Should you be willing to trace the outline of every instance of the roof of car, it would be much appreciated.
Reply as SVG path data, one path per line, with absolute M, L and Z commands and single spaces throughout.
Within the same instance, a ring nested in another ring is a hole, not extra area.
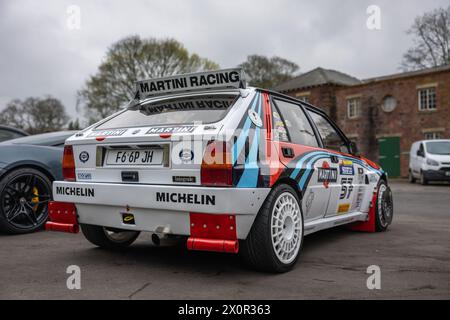
M 33 145 L 52 146 L 60 144 L 63 144 L 65 140 L 76 133 L 78 131 L 58 131 L 54 132 L 32 135 L 18 138 L 2 142 L 2 144 L 26 144 Z
M 21 129 L 5 125 L 0 125 L 0 130 L 5 130 L 12 131 L 16 133 L 22 134 L 22 135 L 26 136 L 30 135 L 28 133 Z
M 430 139 L 426 140 L 421 140 L 416 142 L 422 142 L 420 143 L 424 142 L 426 143 L 429 142 L 450 142 L 450 139 Z

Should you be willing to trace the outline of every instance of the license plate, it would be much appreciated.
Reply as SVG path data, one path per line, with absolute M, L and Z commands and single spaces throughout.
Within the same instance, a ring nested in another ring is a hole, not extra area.
M 163 149 L 152 148 L 150 149 L 128 150 L 108 150 L 106 157 L 106 165 L 161 165 L 163 160 Z

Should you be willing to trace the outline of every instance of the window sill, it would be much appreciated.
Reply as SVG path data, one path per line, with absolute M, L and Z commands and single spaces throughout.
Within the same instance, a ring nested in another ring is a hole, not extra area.
M 433 113 L 439 111 L 436 109 L 432 109 L 420 110 L 421 109 L 417 110 L 420 112 L 418 113 Z

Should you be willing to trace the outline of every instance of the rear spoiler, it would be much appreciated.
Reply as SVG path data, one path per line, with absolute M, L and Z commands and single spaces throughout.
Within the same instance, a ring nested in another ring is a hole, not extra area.
M 171 76 L 153 79 L 136 81 L 136 92 L 134 98 L 128 103 L 127 108 L 131 109 L 135 107 L 143 100 L 150 97 L 174 93 L 200 91 L 211 89 L 245 89 L 246 85 L 245 72 L 240 68 L 236 68 L 232 69 L 226 69 Z

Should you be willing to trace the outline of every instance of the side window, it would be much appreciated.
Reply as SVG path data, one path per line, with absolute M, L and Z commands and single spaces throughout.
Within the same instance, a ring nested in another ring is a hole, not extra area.
M 349 153 L 348 147 L 343 139 L 339 133 L 337 132 L 329 121 L 321 115 L 317 113 L 308 110 L 308 111 L 316 126 L 323 141 L 324 148 L 346 153 Z
M 318 147 L 318 143 L 312 127 L 301 107 L 299 105 L 281 100 L 275 100 L 276 106 L 281 114 L 280 120 L 274 117 L 274 127 L 277 132 L 277 124 L 280 126 L 283 121 L 292 142 L 293 143 L 309 146 Z

